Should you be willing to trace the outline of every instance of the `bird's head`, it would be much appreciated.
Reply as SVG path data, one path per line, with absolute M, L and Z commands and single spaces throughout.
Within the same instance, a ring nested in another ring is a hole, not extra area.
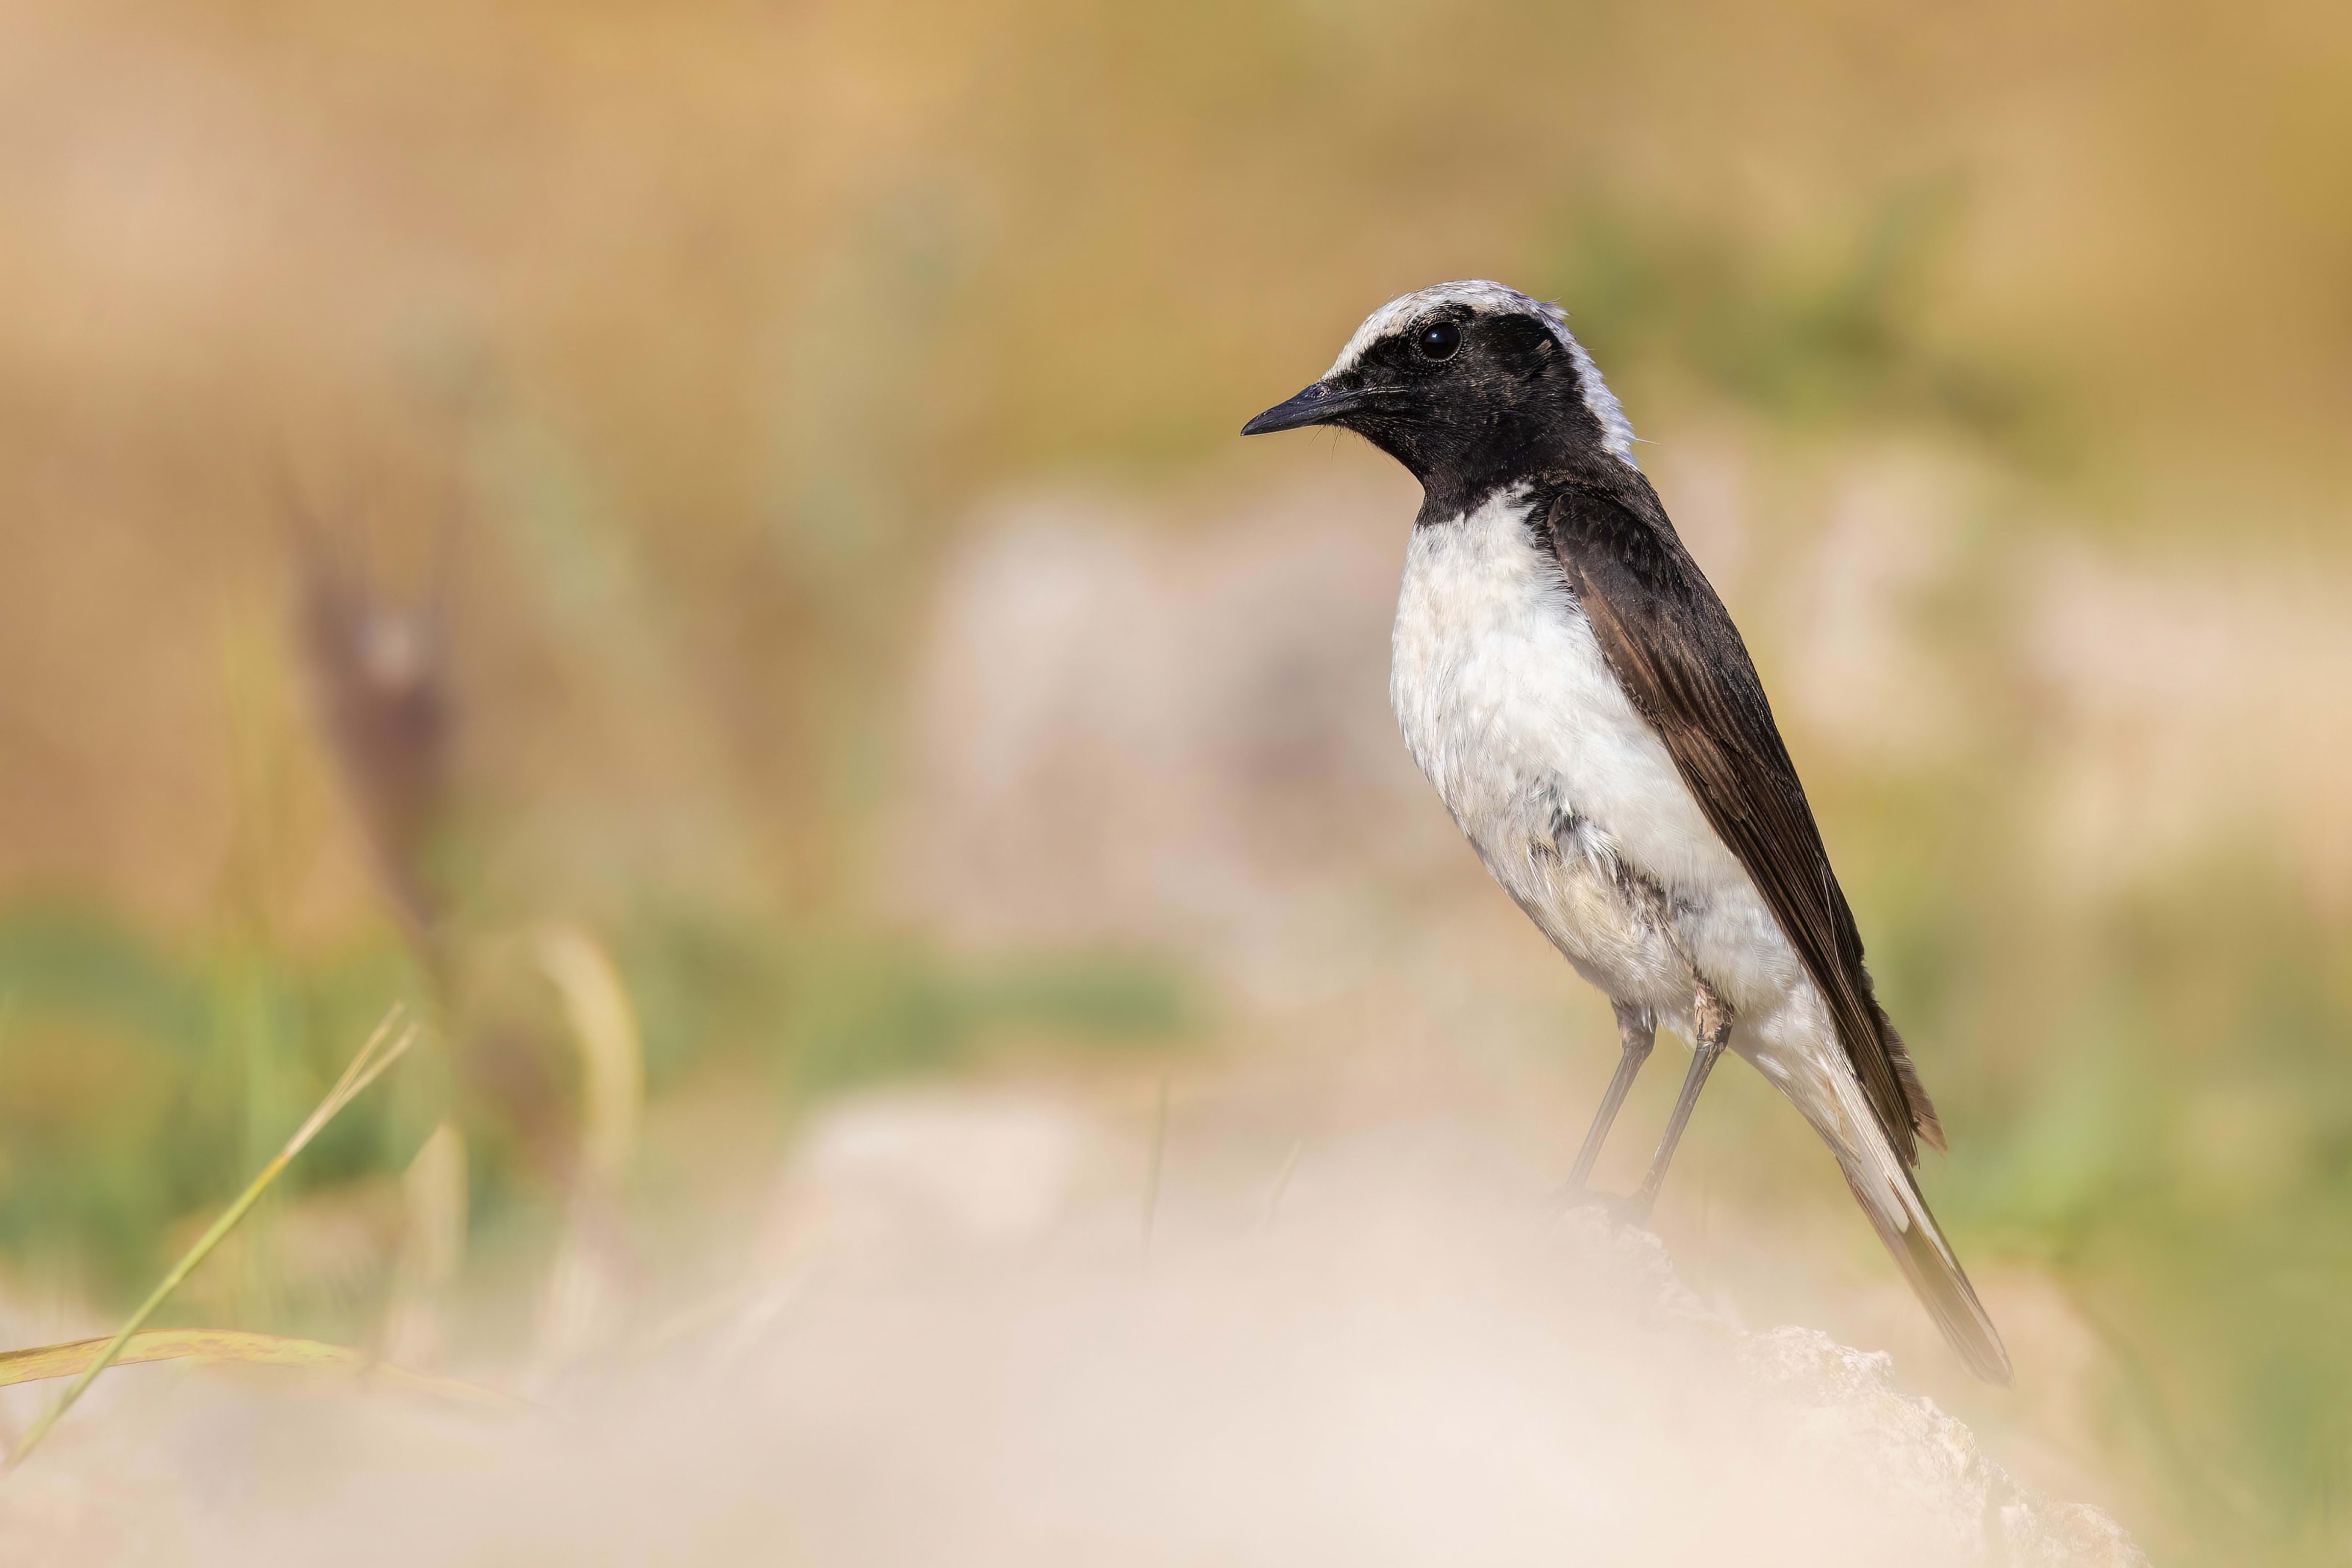
M 1620 407 L 1557 308 L 1491 281 L 1439 284 L 1390 302 L 1365 320 L 1322 379 L 1245 423 L 1243 435 L 1328 424 L 1353 430 L 1398 460 L 1423 483 L 1433 502 L 1457 496 L 1465 502 L 1483 487 L 1602 455 L 1632 465 L 1632 435 Z

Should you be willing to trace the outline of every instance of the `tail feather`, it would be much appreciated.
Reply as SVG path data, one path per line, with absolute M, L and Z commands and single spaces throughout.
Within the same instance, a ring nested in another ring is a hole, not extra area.
M 2000 1334 L 1913 1183 L 1906 1179 L 1907 1201 L 1900 1217 L 1890 1216 L 1865 1193 L 1859 1173 L 1842 1157 L 1848 1183 L 1881 1239 L 1947 1340 L 1979 1379 L 2004 1386 L 2013 1384 L 2013 1372 Z
M 1823 1101 L 1804 1107 L 1836 1156 L 1850 1189 L 1913 1290 L 1949 1343 L 1978 1377 L 2003 1386 L 2014 1382 L 2011 1366 L 1999 1333 L 1928 1208 L 1913 1175 L 1873 1113 L 1858 1083 L 1847 1073 L 1832 1074 Z
M 1904 1040 L 1874 993 L 1867 998 L 1898 1083 L 1903 1090 L 1912 1125 L 1919 1140 L 1939 1152 L 1947 1151 L 1946 1138 L 1938 1115 L 1926 1090 Z

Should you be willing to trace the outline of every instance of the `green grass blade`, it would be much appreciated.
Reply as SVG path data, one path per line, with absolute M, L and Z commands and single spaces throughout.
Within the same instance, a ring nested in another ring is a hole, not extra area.
M 12 1469 L 23 1462 L 96 1378 L 121 1357 L 131 1339 L 186 1278 L 241 1221 L 282 1171 L 319 1132 L 412 1045 L 417 1030 L 413 1023 L 397 1030 L 404 1009 L 397 1003 L 387 1013 L 334 1086 L 278 1154 L 166 1275 L 98 1356 L 92 1359 L 9 1454 L 6 1468 Z

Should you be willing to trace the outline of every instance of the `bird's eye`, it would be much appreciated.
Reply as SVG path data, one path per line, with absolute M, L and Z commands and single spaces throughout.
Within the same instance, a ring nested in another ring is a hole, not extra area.
M 1458 325 L 1449 321 L 1440 321 L 1423 328 L 1417 336 L 1417 346 L 1423 357 L 1433 361 L 1441 361 L 1451 358 L 1459 349 L 1462 335 Z

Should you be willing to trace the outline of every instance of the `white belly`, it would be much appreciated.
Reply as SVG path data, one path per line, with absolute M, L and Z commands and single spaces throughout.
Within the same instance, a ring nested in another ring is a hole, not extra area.
M 1740 864 L 1712 830 L 1662 743 L 1624 696 L 1549 552 L 1529 532 L 1524 495 L 1507 491 L 1461 519 L 1416 528 L 1408 552 L 1394 631 L 1391 700 L 1409 747 L 1493 875 L 1586 977 L 1615 999 L 1645 1005 L 1685 1034 L 1695 967 L 1736 1010 L 1759 1022 L 1811 985 Z

